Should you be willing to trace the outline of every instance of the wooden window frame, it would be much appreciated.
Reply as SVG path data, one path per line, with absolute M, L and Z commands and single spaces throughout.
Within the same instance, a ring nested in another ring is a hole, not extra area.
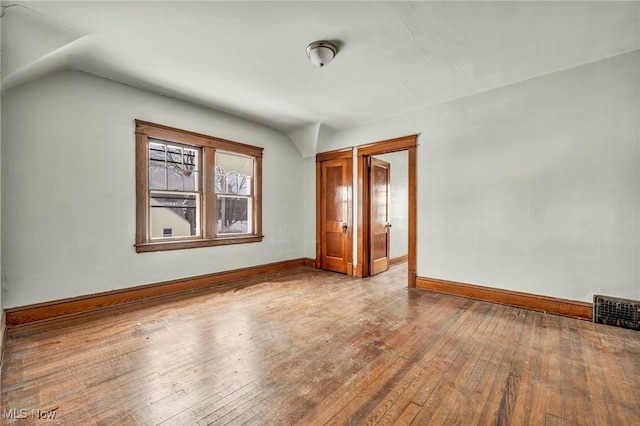
M 136 127 L 136 235 L 135 249 L 138 253 L 249 243 L 261 242 L 263 238 L 262 231 L 262 164 L 263 148 L 249 145 L 135 119 Z M 149 192 L 148 149 L 149 137 L 201 149 L 202 170 L 201 235 L 194 238 L 193 236 L 170 240 L 160 241 L 151 240 L 149 226 Z M 215 154 L 216 150 L 253 157 L 254 163 L 252 217 L 252 234 L 216 236 L 214 226 L 217 209 L 215 187 Z

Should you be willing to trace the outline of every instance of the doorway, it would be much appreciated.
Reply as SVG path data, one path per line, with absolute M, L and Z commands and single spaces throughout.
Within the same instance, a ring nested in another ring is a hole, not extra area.
M 372 276 L 384 271 L 395 264 L 407 262 L 408 256 L 408 152 L 404 150 L 370 157 L 368 188 L 370 206 L 365 207 L 365 211 L 369 211 L 369 233 L 364 235 L 369 237 L 368 243 L 370 256 L 369 263 L 369 270 Z
M 371 216 L 370 189 L 368 166 L 372 157 L 381 157 L 385 154 L 407 151 L 407 215 L 406 215 L 408 286 L 415 287 L 416 279 L 417 248 L 416 221 L 417 206 L 416 201 L 416 172 L 417 134 L 398 138 L 357 147 L 358 179 L 357 198 L 358 202 L 357 211 L 358 228 L 357 233 L 357 264 L 362 267 L 357 276 L 366 277 L 374 274 L 369 259 L 376 256 L 371 255 L 371 243 L 368 238 L 371 233 L 370 214 Z
M 331 226 L 324 223 L 323 203 L 331 202 L 327 199 L 327 190 L 323 188 L 322 163 L 338 158 L 349 159 L 355 162 L 357 172 L 348 184 L 349 188 L 354 187 L 353 196 L 348 199 L 348 215 L 346 228 L 342 227 L 347 243 L 353 249 L 344 254 L 343 262 L 347 264 L 346 273 L 360 277 L 369 277 L 376 268 L 370 261 L 372 251 L 370 241 L 376 239 L 371 237 L 371 205 L 369 165 L 372 157 L 390 153 L 406 151 L 408 155 L 407 166 L 407 251 L 408 287 L 416 287 L 417 245 L 416 227 L 417 209 L 416 190 L 417 134 L 356 147 L 357 154 L 354 158 L 353 148 L 317 154 L 316 163 L 316 268 L 324 269 L 322 265 L 327 263 L 323 258 L 323 250 L 326 250 L 327 240 L 326 230 Z M 348 194 L 353 192 L 349 189 Z

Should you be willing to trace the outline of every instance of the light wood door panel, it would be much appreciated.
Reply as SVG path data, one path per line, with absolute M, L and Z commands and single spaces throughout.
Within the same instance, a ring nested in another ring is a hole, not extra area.
M 350 232 L 352 164 L 352 158 L 342 158 L 321 162 L 321 239 L 321 268 L 337 272 L 347 273 L 351 250 L 350 243 Z
M 369 250 L 371 259 L 370 266 L 370 272 L 372 276 L 388 270 L 389 264 L 390 231 L 389 212 L 390 186 L 390 163 L 371 157 L 369 183 L 370 181 L 370 235 L 369 240 L 370 246 Z

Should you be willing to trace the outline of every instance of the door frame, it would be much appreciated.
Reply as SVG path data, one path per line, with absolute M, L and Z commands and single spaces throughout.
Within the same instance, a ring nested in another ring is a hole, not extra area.
M 353 159 L 353 149 L 349 148 L 339 150 L 320 153 L 316 155 L 316 252 L 315 267 L 321 270 L 322 242 L 322 199 L 323 193 L 322 189 L 321 166 L 321 162 L 337 159 Z M 353 191 L 353 172 L 350 177 L 350 183 L 347 189 L 349 194 L 347 224 L 347 242 L 349 250 L 347 250 L 347 275 L 353 275 L 353 211 L 352 207 L 353 201 L 351 194 Z
M 370 277 L 369 264 L 369 208 L 370 204 L 369 195 L 369 175 L 368 171 L 369 157 L 400 151 L 408 151 L 408 280 L 408 287 L 412 288 L 416 287 L 417 263 L 417 238 L 416 234 L 417 212 L 416 187 L 417 147 L 417 134 L 416 134 L 359 146 L 357 148 L 357 219 L 358 226 L 357 233 L 357 266 L 353 274 L 359 277 Z

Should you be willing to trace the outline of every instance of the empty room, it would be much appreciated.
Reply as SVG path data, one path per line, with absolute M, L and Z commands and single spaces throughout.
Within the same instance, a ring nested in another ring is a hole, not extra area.
M 383 425 L 639 425 L 640 417 L 640 1 L 4 1 L 0 3 L 1 83 L 0 136 L 0 424 L 123 425 Z

